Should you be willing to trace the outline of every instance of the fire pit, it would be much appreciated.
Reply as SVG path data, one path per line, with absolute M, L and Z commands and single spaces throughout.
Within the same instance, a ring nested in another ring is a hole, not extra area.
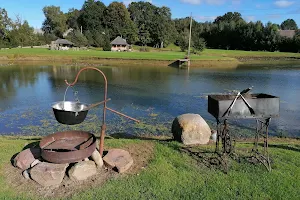
M 40 141 L 41 155 L 43 159 L 49 162 L 61 164 L 78 162 L 92 155 L 96 148 L 96 139 L 94 135 L 88 132 L 80 131 L 68 131 L 64 132 L 59 132 L 49 135 L 45 137 Z
M 230 155 L 233 151 L 232 138 L 228 127 L 227 120 L 230 119 L 256 119 L 257 123 L 255 142 L 255 147 L 252 149 L 255 155 L 267 168 L 270 172 L 271 169 L 268 151 L 268 129 L 271 118 L 279 116 L 279 98 L 268 94 L 247 94 L 251 89 L 251 87 L 234 95 L 208 95 L 208 112 L 216 118 L 217 122 L 217 131 L 216 152 L 219 152 L 219 140 L 222 139 L 222 151 L 223 155 L 229 154 Z M 258 151 L 258 142 L 260 134 L 264 139 L 264 153 L 262 156 Z M 258 154 L 261 156 L 257 156 Z

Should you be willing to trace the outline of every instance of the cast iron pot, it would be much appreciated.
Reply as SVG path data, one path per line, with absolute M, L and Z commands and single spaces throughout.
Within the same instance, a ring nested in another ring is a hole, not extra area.
M 63 124 L 72 125 L 78 124 L 82 123 L 85 119 L 88 112 L 88 106 L 89 105 L 78 102 L 68 101 L 59 101 L 61 102 L 57 102 L 52 106 L 55 117 L 58 122 Z

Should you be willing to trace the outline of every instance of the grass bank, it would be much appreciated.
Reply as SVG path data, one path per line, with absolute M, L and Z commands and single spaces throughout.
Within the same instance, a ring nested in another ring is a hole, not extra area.
M 300 199 L 300 194 L 299 190 L 300 186 L 300 141 L 291 139 L 280 139 L 272 138 L 270 141 L 270 151 L 273 171 L 269 172 L 260 164 L 251 164 L 243 157 L 248 155 L 253 143 L 245 141 L 238 142 L 236 150 L 241 159 L 239 163 L 233 160 L 230 163 L 230 170 L 227 175 L 213 165 L 207 165 L 207 158 L 213 156 L 214 145 L 187 147 L 175 142 L 169 142 L 158 140 L 114 139 L 106 140 L 106 147 L 121 147 L 125 145 L 133 145 L 145 142 L 154 144 L 154 151 L 153 156 L 146 168 L 135 174 L 130 174 L 111 179 L 101 186 L 89 188 L 89 189 L 78 193 L 74 192 L 73 196 L 67 198 L 70 199 Z M 14 188 L 7 184 L 7 178 L 3 174 L 9 163 L 11 156 L 20 151 L 28 143 L 40 139 L 28 140 L 28 138 L 0 137 L 0 199 L 25 199 L 32 198 L 41 199 L 41 197 L 33 196 L 31 191 L 18 191 L 19 187 Z
M 181 52 L 175 48 L 167 48 L 162 50 L 152 49 L 148 52 L 109 52 L 92 49 L 87 51 L 52 51 L 47 49 L 37 48 L 17 48 L 13 49 L 4 49 L 0 50 L 0 62 L 37 61 L 59 62 L 70 63 L 96 64 L 111 65 L 131 65 L 168 66 L 177 60 L 185 57 L 186 52 Z M 225 50 L 207 49 L 199 55 L 192 54 L 191 58 L 193 67 L 237 67 L 246 64 L 254 65 L 262 63 L 266 65 L 291 64 L 300 64 L 300 54 L 295 53 L 273 52 L 246 51 L 232 50 Z

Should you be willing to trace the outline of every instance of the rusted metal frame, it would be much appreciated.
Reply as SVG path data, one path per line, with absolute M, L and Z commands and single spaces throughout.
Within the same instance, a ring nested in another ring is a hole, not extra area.
M 75 79 L 73 83 L 68 83 L 68 81 L 66 79 L 65 82 L 68 86 L 73 86 L 77 83 L 80 73 L 85 70 L 95 70 L 99 72 L 103 77 L 105 86 L 104 87 L 104 99 L 101 103 L 103 102 L 103 116 L 102 121 L 100 138 L 99 151 L 100 155 L 103 156 L 104 144 L 105 135 L 106 127 L 106 110 L 112 111 L 113 112 L 121 116 L 125 117 L 134 121 L 139 122 L 139 120 L 133 118 L 107 107 L 107 101 L 111 100 L 109 99 L 107 99 L 107 90 L 108 86 L 107 79 L 105 75 L 100 69 L 93 67 L 84 67 L 86 68 L 82 68 L 77 74 Z
M 68 82 L 66 79 L 65 82 L 68 86 L 73 86 L 77 83 L 78 79 L 79 76 L 82 71 L 89 70 L 95 70 L 99 72 L 103 77 L 104 81 L 104 96 L 103 111 L 103 115 L 101 129 L 100 141 L 99 148 L 99 152 L 101 155 L 102 156 L 103 154 L 104 142 L 106 126 L 106 112 L 107 94 L 107 79 L 105 75 L 102 71 L 97 68 L 93 67 L 86 67 L 82 69 L 77 73 L 77 74 L 75 79 L 73 83 L 68 83 Z
M 41 140 L 39 145 L 41 149 L 41 154 L 42 158 L 49 162 L 58 163 L 70 163 L 77 162 L 83 159 L 92 155 L 96 148 L 96 137 L 92 134 L 88 132 L 80 131 L 67 131 L 63 132 L 59 132 L 49 135 L 45 137 Z M 58 149 L 52 145 L 56 142 L 67 139 L 72 141 L 72 137 L 74 140 L 82 138 L 82 142 L 78 141 L 73 141 L 72 145 L 74 146 L 66 145 L 61 144 Z M 66 147 L 67 149 L 63 148 Z
M 125 117 L 139 123 L 140 121 L 136 119 L 131 117 L 119 112 L 112 109 L 108 107 L 106 109 L 121 116 Z
M 267 118 L 263 120 L 259 119 L 255 120 L 257 121 L 256 134 L 255 138 L 254 147 L 252 151 L 254 152 L 254 157 L 258 160 L 263 164 L 264 164 L 268 171 L 271 171 L 271 166 L 268 149 L 268 134 L 269 126 L 271 118 Z M 259 135 L 263 136 L 264 138 L 264 147 L 263 145 L 264 150 L 263 153 L 260 153 L 258 149 Z

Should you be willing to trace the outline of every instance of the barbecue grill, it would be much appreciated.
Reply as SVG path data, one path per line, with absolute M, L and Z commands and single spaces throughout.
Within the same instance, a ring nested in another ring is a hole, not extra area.
M 252 152 L 254 153 L 255 157 L 261 161 L 265 165 L 270 172 L 271 168 L 268 151 L 268 129 L 271 118 L 275 117 L 279 117 L 279 97 L 274 96 L 267 94 L 259 93 L 261 94 L 249 94 L 250 88 L 247 89 L 234 95 L 230 94 L 218 95 L 208 95 L 208 112 L 216 118 L 217 124 L 217 131 L 216 152 L 220 154 L 221 153 L 224 155 L 229 155 L 233 153 L 232 136 L 231 136 L 227 121 L 231 119 L 256 119 L 257 124 L 255 140 L 255 145 Z M 262 136 L 264 139 L 264 151 L 262 155 L 258 150 L 258 146 L 259 136 Z M 220 138 L 222 143 L 222 149 L 221 152 L 219 148 L 220 142 Z

